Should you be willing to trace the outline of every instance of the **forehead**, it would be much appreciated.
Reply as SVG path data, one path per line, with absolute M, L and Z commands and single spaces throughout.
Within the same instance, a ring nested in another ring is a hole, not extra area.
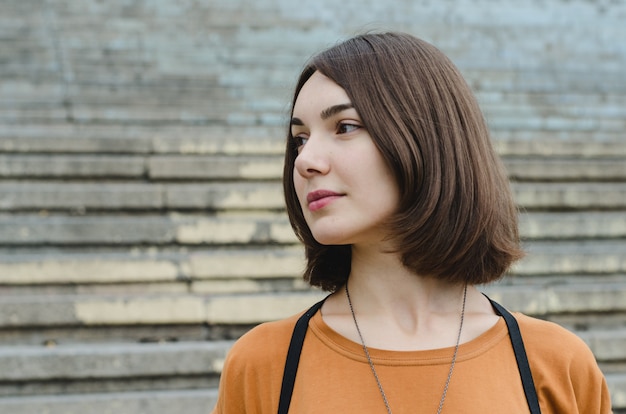
M 299 93 L 294 104 L 294 116 L 299 117 L 307 113 L 312 111 L 318 115 L 325 109 L 331 106 L 339 104 L 347 104 L 351 102 L 347 94 L 344 89 L 329 78 L 317 71 L 306 81 Z

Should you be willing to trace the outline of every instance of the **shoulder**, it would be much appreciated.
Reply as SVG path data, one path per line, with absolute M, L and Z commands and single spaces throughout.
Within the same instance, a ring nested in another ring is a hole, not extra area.
M 609 413 L 611 405 L 609 393 L 605 378 L 597 363 L 592 351 L 582 339 L 566 329 L 554 323 L 532 318 L 519 313 L 514 315 L 519 324 L 536 388 L 540 391 L 540 400 L 543 406 L 549 407 L 551 412 Z
M 595 359 L 587 344 L 579 337 L 572 332 L 555 323 L 538 319 L 519 313 L 515 313 L 515 317 L 520 327 L 525 346 L 529 352 L 537 352 L 540 356 L 544 356 L 555 362 L 560 360 L 564 363 L 568 361 L 580 360 L 581 356 L 586 361 L 595 363 Z
M 249 369 L 252 366 L 257 366 L 261 365 L 266 361 L 276 362 L 276 358 L 282 357 L 286 357 L 294 327 L 303 312 L 277 321 L 263 323 L 253 328 L 238 339 L 233 345 L 226 358 L 225 364 L 225 368 L 236 366 Z
M 288 347 L 294 327 L 301 314 L 297 314 L 278 321 L 268 322 L 263 323 L 253 328 L 238 339 L 233 346 L 231 352 L 255 352 L 260 348 L 267 348 L 274 349 L 282 344 L 286 342 Z
M 295 315 L 289 318 L 279 321 L 264 323 L 253 328 L 236 341 L 226 356 L 222 370 L 215 413 L 274 412 L 279 393 L 283 369 L 293 329 L 300 315 Z M 263 382 L 258 380 L 264 378 Z

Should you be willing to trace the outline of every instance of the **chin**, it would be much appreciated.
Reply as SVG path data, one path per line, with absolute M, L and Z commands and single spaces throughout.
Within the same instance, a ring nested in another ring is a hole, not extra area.
M 336 245 L 345 245 L 350 244 L 331 238 L 315 238 L 315 239 L 319 244 L 327 246 Z
M 327 233 L 321 234 L 318 232 L 313 232 L 314 237 L 317 242 L 323 245 L 345 245 L 350 244 L 343 235 L 333 234 L 329 234 Z

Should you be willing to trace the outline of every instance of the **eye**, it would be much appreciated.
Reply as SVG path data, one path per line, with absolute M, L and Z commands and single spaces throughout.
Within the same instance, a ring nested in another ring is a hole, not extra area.
M 337 134 L 344 134 L 352 132 L 362 128 L 362 126 L 357 124 L 344 122 L 340 122 L 337 126 Z
M 293 144 L 294 146 L 298 151 L 305 145 L 309 138 L 306 135 L 301 134 L 293 136 Z

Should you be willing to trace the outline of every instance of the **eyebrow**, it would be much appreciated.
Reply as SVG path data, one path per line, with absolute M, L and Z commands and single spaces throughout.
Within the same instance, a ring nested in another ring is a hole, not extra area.
M 321 111 L 320 115 L 321 119 L 326 120 L 331 117 L 343 111 L 354 108 L 353 103 L 346 103 L 344 104 L 340 104 L 331 106 Z M 290 124 L 294 126 L 304 126 L 304 122 L 299 118 L 293 117 Z
M 334 105 L 325 109 L 320 113 L 320 117 L 324 120 L 325 120 L 343 111 L 348 109 L 352 109 L 353 107 L 352 103 L 344 103 L 346 104 L 342 104 Z

